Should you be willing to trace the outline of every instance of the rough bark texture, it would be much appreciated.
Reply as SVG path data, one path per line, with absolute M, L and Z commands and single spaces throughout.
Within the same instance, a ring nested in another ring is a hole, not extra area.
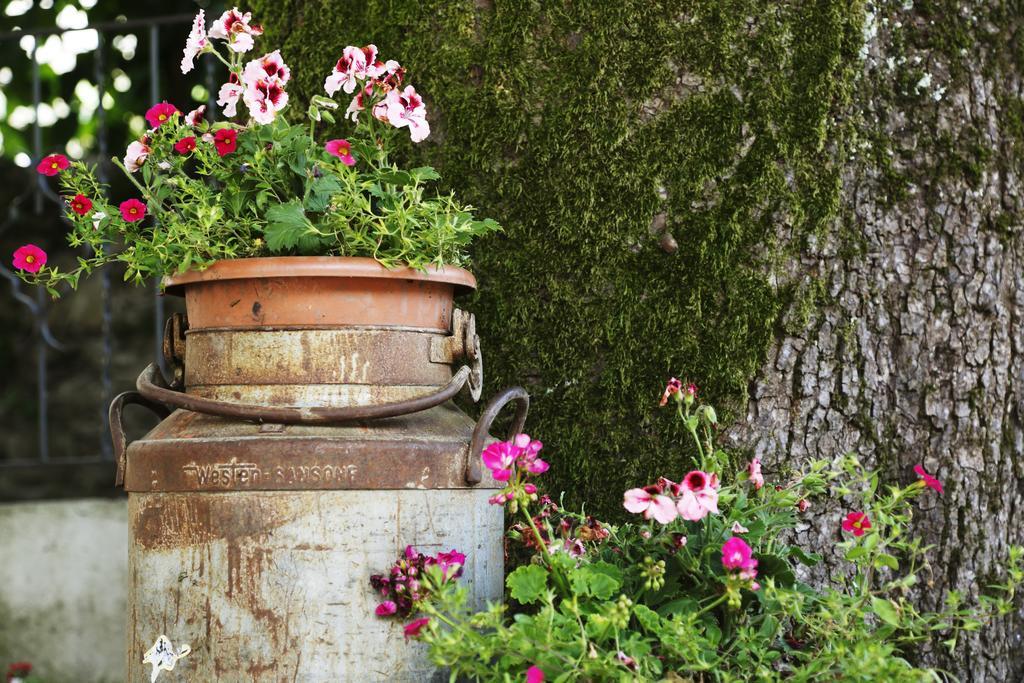
M 776 467 L 853 451 L 895 479 L 908 480 L 913 464 L 922 462 L 945 481 L 946 495 L 925 506 L 915 530 L 938 545 L 932 556 L 932 588 L 922 597 L 927 604 L 953 588 L 975 597 L 999 572 L 1010 545 L 1024 542 L 1024 421 L 1024 241 L 1021 234 L 1020 5 L 990 1 L 968 9 L 954 2 L 927 3 L 915 8 L 909 2 L 876 7 L 865 28 L 865 79 L 856 105 L 864 158 L 853 160 L 844 176 L 845 227 L 812 244 L 790 266 L 789 278 L 805 278 L 816 305 L 789 309 L 767 363 L 752 384 L 746 421 L 733 427 L 732 437 Z M 1023 612 L 995 622 L 949 659 L 933 652 L 929 657 L 970 681 L 1018 681 L 1024 676 Z M 812 542 L 835 537 L 835 526 L 823 521 L 803 534 Z

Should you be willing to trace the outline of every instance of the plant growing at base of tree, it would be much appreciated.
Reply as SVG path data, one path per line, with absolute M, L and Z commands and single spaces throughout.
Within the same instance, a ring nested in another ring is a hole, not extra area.
M 220 259 L 278 255 L 335 255 L 372 257 L 388 267 L 407 265 L 416 268 L 466 264 L 466 248 L 474 238 L 501 229 L 492 219 L 476 220 L 472 207 L 458 203 L 452 194 L 435 194 L 427 188 L 440 177 L 430 166 L 401 170 L 388 157 L 396 135 L 407 130 L 413 143 L 425 140 L 430 131 L 422 96 L 407 82 L 405 69 L 394 60 L 380 61 L 376 46 L 346 47 L 325 82 L 326 96 L 313 96 L 304 123 L 286 122 L 287 88 L 292 73 L 277 49 L 252 60 L 247 55 L 263 31 L 248 14 L 233 8 L 207 28 L 203 10 L 196 16 L 180 68 L 186 74 L 205 53 L 226 65 L 229 77 L 217 94 L 225 120 L 209 123 L 204 106 L 185 114 L 168 102 L 157 103 L 145 114 L 150 129 L 113 163 L 126 174 L 138 195 L 117 202 L 109 197 L 109 188 L 98 180 L 95 168 L 55 153 L 41 160 L 36 171 L 46 176 L 57 176 L 71 228 L 67 243 L 83 252 L 72 270 L 60 270 L 36 244 L 25 245 L 15 252 L 12 263 L 26 281 L 43 285 L 56 297 L 62 284 L 75 288 L 83 274 L 115 261 L 126 265 L 125 279 L 135 281 L 207 266 Z M 338 90 L 352 96 L 343 117 L 354 129 L 347 138 L 316 139 L 319 123 L 336 124 Z
M 986 620 L 1011 611 L 1015 591 L 1024 579 L 1024 549 L 1012 547 L 1001 581 L 981 588 L 976 607 L 966 607 L 959 593 L 949 592 L 937 611 L 920 610 L 910 598 L 912 591 L 927 591 L 929 548 L 907 531 L 918 496 L 942 494 L 941 482 L 918 465 L 915 480 L 905 486 L 881 486 L 877 473 L 866 470 L 853 456 L 814 462 L 800 474 L 768 483 L 757 459 L 738 472 L 730 472 L 730 456 L 715 446 L 716 411 L 696 401 L 696 387 L 672 380 L 662 405 L 673 400 L 697 448 L 697 468 L 675 482 L 666 478 L 624 493 L 624 507 L 644 520 L 615 526 L 562 509 L 537 490 L 539 443 L 524 436 L 488 447 L 483 461 L 507 487 L 491 500 L 519 518 L 509 529 L 509 541 L 527 547 L 533 556 L 507 576 L 508 602 L 474 614 L 469 608 L 469 591 L 454 581 L 435 581 L 412 602 L 405 617 L 419 615 L 406 629 L 430 646 L 431 659 L 460 679 L 522 681 L 747 681 L 788 680 L 935 681 L 941 673 L 912 664 L 924 645 L 938 641 L 953 652 L 961 633 L 978 629 Z M 838 541 L 829 549 L 830 579 L 826 585 L 804 583 L 798 576 L 824 559 L 792 543 L 792 531 L 808 514 L 813 497 L 839 498 L 850 510 L 843 520 L 834 520 Z

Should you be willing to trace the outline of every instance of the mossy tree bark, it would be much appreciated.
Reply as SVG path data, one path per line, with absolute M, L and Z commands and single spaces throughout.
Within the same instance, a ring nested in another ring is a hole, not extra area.
M 836 0 L 711 0 L 689 3 L 612 0 L 543 3 L 488 0 L 339 3 L 304 0 L 256 0 L 255 9 L 297 76 L 290 87 L 295 109 L 316 91 L 345 44 L 376 43 L 384 56 L 400 59 L 427 100 L 434 136 L 402 151 L 406 161 L 438 165 L 449 187 L 503 223 L 507 232 L 478 246 L 475 269 L 483 285 L 475 306 L 487 349 L 489 386 L 525 382 L 535 398 L 530 430 L 548 444 L 551 489 L 567 491 L 566 502 L 611 517 L 620 512 L 622 489 L 685 470 L 691 461 L 681 429 L 656 409 L 656 398 L 670 373 L 700 382 L 706 398 L 725 407 L 732 444 L 760 455 L 771 473 L 853 451 L 895 480 L 910 481 L 912 465 L 921 461 L 948 484 L 945 498 L 927 498 L 915 530 L 937 545 L 923 601 L 938 600 L 951 587 L 974 595 L 997 575 L 1009 544 L 1024 542 L 1024 523 L 1015 518 L 1024 496 L 1024 298 L 1021 173 L 1024 126 L 1020 0 L 880 0 L 868 4 Z M 936 650 L 926 655 L 969 681 L 1017 680 L 1024 672 L 1020 614 L 990 626 L 949 659 Z M 834 543 L 839 515 L 821 509 L 802 533 L 812 544 Z

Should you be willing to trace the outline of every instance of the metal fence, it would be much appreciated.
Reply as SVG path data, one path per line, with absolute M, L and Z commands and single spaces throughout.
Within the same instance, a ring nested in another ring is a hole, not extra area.
M 109 268 L 95 274 L 101 281 L 101 351 L 95 419 L 99 425 L 99 444 L 81 444 L 78 454 L 53 452 L 51 448 L 50 390 L 53 379 L 49 367 L 52 355 L 65 352 L 68 342 L 58 338 L 50 329 L 48 315 L 51 304 L 43 288 L 26 288 L 4 259 L 0 264 L 0 277 L 9 284 L 8 295 L 27 310 L 33 324 L 35 359 L 35 395 L 37 418 L 37 453 L 0 457 L 0 469 L 34 468 L 58 465 L 110 464 L 113 460 L 107 420 L 107 406 L 114 393 L 112 377 L 114 311 L 112 304 L 112 275 Z M 92 54 L 92 82 L 99 94 L 94 145 L 86 154 L 96 161 L 100 181 L 107 181 L 111 148 L 121 150 L 121 139 L 111 145 L 104 95 L 107 91 L 108 70 L 107 65 L 111 35 L 135 31 L 147 44 L 149 102 L 161 101 L 161 70 L 159 61 L 161 28 L 174 26 L 176 36 L 183 37 L 181 29 L 191 23 L 192 15 L 181 15 L 99 23 L 87 26 L 98 33 L 98 46 Z M 26 36 L 33 36 L 33 44 L 24 77 L 31 78 L 32 107 L 35 114 L 31 131 L 32 163 L 26 175 L 25 189 L 6 207 L 0 206 L 0 236 L 12 227 L 45 217 L 64 216 L 64 201 L 49 186 L 45 178 L 34 171 L 34 166 L 44 156 L 43 131 L 39 114 L 42 102 L 41 67 L 38 53 L 42 37 L 67 34 L 70 30 L 52 29 L 0 32 L 0 41 L 21 41 Z M 164 363 L 161 348 L 165 315 L 163 298 L 159 296 L 155 282 L 148 292 L 139 291 L 138 296 L 152 297 L 153 355 L 157 363 Z M 209 95 L 208 110 L 213 111 L 213 68 L 208 59 L 205 80 Z M 6 295 L 0 289 L 0 304 Z

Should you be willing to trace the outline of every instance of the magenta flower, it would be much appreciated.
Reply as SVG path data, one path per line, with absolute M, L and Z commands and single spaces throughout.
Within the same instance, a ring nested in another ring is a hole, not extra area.
M 145 117 L 151 128 L 155 129 L 171 119 L 175 114 L 181 113 L 176 107 L 165 101 L 154 105 L 146 112 Z
M 69 201 L 69 205 L 72 210 L 79 215 L 83 216 L 87 214 L 91 211 L 93 204 L 91 200 L 85 196 L 79 193 Z
M 222 157 L 235 151 L 237 144 L 237 130 L 227 128 L 223 128 L 216 131 L 213 137 L 214 145 L 218 155 Z
M 700 471 L 691 471 L 678 486 L 678 492 L 679 498 L 676 504 L 679 516 L 688 521 L 698 521 L 702 519 L 709 513 L 717 514 L 718 488 L 717 474 L 710 474 Z
M 280 81 L 274 78 L 258 78 L 253 80 L 244 79 L 246 85 L 243 95 L 243 100 L 247 106 L 252 119 L 261 124 L 270 124 L 276 117 L 277 113 L 288 104 L 288 94 Z
M 69 164 L 68 158 L 61 154 L 52 154 L 43 158 L 37 166 L 37 171 L 41 174 L 49 176 L 53 176 L 68 168 Z
M 669 398 L 675 395 L 678 395 L 682 388 L 682 382 L 673 376 L 669 381 L 664 391 L 659 404 L 661 406 L 665 406 L 668 402 Z
M 764 485 L 765 482 L 761 470 L 761 461 L 756 457 L 751 460 L 748 466 L 749 479 L 754 485 L 756 490 L 760 490 Z
M 419 637 L 422 631 L 430 621 L 430 617 L 426 617 L 418 619 L 411 622 L 404 627 L 404 634 L 406 639 Z
M 356 163 L 355 159 L 351 153 L 351 144 L 345 139 L 332 139 L 325 144 L 324 148 L 327 153 L 338 158 L 347 166 L 352 166 Z
M 430 130 L 426 117 L 426 110 L 421 97 L 416 92 L 414 87 L 410 85 L 401 91 L 395 89 L 388 92 L 385 99 L 387 121 L 396 128 L 409 127 L 412 142 L 418 142 L 428 137 Z
M 862 536 L 873 527 L 866 513 L 860 512 L 850 512 L 842 522 L 842 529 L 847 532 L 853 533 L 857 538 Z
M 209 31 L 209 38 L 228 40 L 228 48 L 237 53 L 243 53 L 249 51 L 254 45 L 253 37 L 262 35 L 263 31 L 262 26 L 255 24 L 251 24 L 251 12 L 240 13 L 236 7 L 231 10 L 226 11 L 214 22 Z
M 511 477 L 514 464 L 519 450 L 510 442 L 493 442 L 482 453 L 483 464 L 490 469 L 494 478 L 499 481 L 508 481 Z
M 182 73 L 186 74 L 194 68 L 194 60 L 200 53 L 204 51 L 208 43 L 205 27 L 205 17 L 204 10 L 200 9 L 194 19 L 190 33 L 186 41 L 186 45 L 183 51 L 183 57 L 180 66 Z
M 643 513 L 645 519 L 654 519 L 662 524 L 666 524 L 674 520 L 678 514 L 675 504 L 669 496 L 663 495 L 664 489 L 659 485 L 653 485 L 642 488 L 636 488 L 628 490 L 624 493 L 624 507 L 631 513 Z
M 45 265 L 47 261 L 47 255 L 45 251 L 39 247 L 33 244 L 27 244 L 20 247 L 14 251 L 12 262 L 14 267 L 19 270 L 30 273 L 38 273 Z
M 752 549 L 742 538 L 732 537 L 722 545 L 722 564 L 725 569 L 731 571 L 739 570 L 738 577 L 744 580 L 753 580 L 757 574 L 756 568 L 758 563 L 752 556 Z
M 549 469 L 549 464 L 536 456 L 543 447 L 543 443 L 538 440 L 532 440 L 527 434 L 517 434 L 513 441 L 514 445 L 520 452 L 516 458 L 516 463 L 519 468 L 533 474 L 541 474 L 545 472 Z
M 545 675 L 542 669 L 535 665 L 532 665 L 526 672 L 526 683 L 544 683 L 545 679 Z
M 443 579 L 446 580 L 461 577 L 466 559 L 466 555 L 453 549 L 451 551 L 438 553 L 434 561 L 441 570 Z
M 134 198 L 122 202 L 119 207 L 122 218 L 127 222 L 136 222 L 142 220 L 146 214 L 146 204 Z
M 382 617 L 393 615 L 397 612 L 397 606 L 395 602 L 389 600 L 381 603 L 376 607 L 375 612 L 376 615 Z
M 914 471 L 919 477 L 924 484 L 924 486 L 935 490 L 940 494 L 944 494 L 942 483 L 936 478 L 928 474 L 924 469 L 922 463 L 914 466 Z

